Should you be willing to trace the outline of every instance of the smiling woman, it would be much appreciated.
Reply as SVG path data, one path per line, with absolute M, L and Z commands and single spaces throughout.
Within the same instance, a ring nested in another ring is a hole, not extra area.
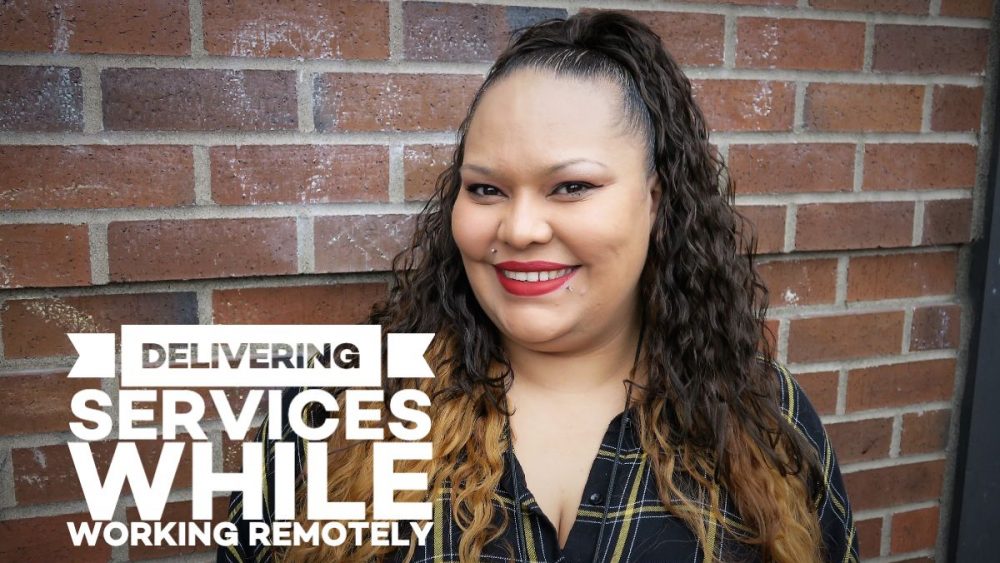
M 776 561 L 780 562 L 857 561 L 858 540 L 836 457 L 816 411 L 786 369 L 773 359 L 766 327 L 767 291 L 754 268 L 756 236 L 733 206 L 733 189 L 708 140 L 708 131 L 688 81 L 655 33 L 635 19 L 615 12 L 587 12 L 539 23 L 518 34 L 494 63 L 460 127 L 458 145 L 430 203 L 419 216 L 413 242 L 392 264 L 396 284 L 368 320 L 389 332 L 436 332 L 427 355 L 436 377 L 418 384 L 432 399 L 434 459 L 400 463 L 399 471 L 428 473 L 432 485 L 429 499 L 417 491 L 400 491 L 397 501 L 433 501 L 433 528 L 426 544 L 395 548 L 375 545 L 302 545 L 280 550 L 243 544 L 219 551 L 220 560 L 355 561 Z M 374 457 L 370 441 L 349 444 L 334 434 L 327 481 L 330 501 L 371 500 L 374 486 L 362 470 Z M 234 495 L 229 516 L 245 530 L 239 494 Z M 264 472 L 273 491 L 273 465 L 270 454 Z M 399 380 L 386 379 L 387 395 L 402 388 Z M 311 410 L 314 421 L 329 415 Z
M 480 100 L 467 134 L 464 161 L 460 169 L 462 188 L 457 194 L 451 228 L 477 301 L 502 334 L 510 336 L 507 348 L 523 343 L 553 351 L 563 348 L 588 349 L 612 339 L 616 332 L 628 337 L 623 327 L 638 327 L 638 280 L 643 267 L 661 191 L 655 170 L 650 170 L 644 136 L 649 134 L 622 127 L 622 90 L 611 81 L 588 79 L 527 66 L 494 83 Z M 573 295 L 546 295 L 563 286 Z

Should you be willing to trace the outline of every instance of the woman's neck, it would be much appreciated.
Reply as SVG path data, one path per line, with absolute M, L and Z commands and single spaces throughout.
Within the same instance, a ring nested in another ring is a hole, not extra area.
M 514 373 L 514 381 L 511 390 L 513 394 L 528 393 L 538 398 L 544 397 L 554 401 L 590 401 L 594 397 L 624 397 L 626 378 L 644 384 L 644 370 L 639 367 L 634 375 L 630 376 L 639 339 L 639 327 L 631 325 L 577 350 L 562 352 L 543 352 L 510 341 L 504 342 Z M 632 393 L 633 404 L 640 392 L 637 387 Z

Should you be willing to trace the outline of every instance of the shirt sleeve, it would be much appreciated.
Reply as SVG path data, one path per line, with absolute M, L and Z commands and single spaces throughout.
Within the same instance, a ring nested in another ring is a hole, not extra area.
M 859 559 L 857 534 L 850 505 L 835 452 L 819 416 L 806 395 L 784 365 L 774 361 L 774 366 L 779 378 L 782 408 L 786 418 L 816 449 L 822 472 L 822 482 L 816 484 L 813 491 L 814 504 L 820 524 L 825 548 L 826 561 L 830 563 L 857 563 Z

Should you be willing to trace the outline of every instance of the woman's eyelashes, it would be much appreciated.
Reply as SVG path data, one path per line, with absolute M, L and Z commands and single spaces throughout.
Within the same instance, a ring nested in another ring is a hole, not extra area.
M 466 187 L 467 191 L 480 198 L 484 198 L 494 196 L 501 196 L 504 194 L 496 187 L 484 184 L 471 184 Z
M 555 195 L 566 195 L 572 198 L 577 198 L 581 197 L 597 186 L 583 182 L 567 182 L 559 185 L 552 193 Z
M 576 199 L 582 197 L 590 191 L 601 186 L 596 186 L 586 182 L 580 182 L 573 181 L 562 183 L 555 187 L 550 195 L 564 196 L 570 199 Z M 496 197 L 501 197 L 506 195 L 498 188 L 487 184 L 471 184 L 466 187 L 466 190 L 476 197 L 482 199 Z

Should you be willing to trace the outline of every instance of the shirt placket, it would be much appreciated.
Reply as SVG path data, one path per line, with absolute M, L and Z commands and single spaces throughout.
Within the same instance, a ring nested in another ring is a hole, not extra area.
M 524 527 L 528 552 L 527 561 L 559 561 L 588 563 L 593 560 L 598 532 L 605 505 L 609 500 L 606 496 L 615 458 L 602 458 L 599 451 L 597 458 L 593 461 L 584 490 L 582 503 L 578 507 L 576 518 L 564 549 L 558 548 L 558 532 L 555 526 L 543 512 L 528 488 L 520 464 L 514 455 L 515 468 L 505 468 L 505 474 L 501 484 L 509 496 L 513 497 L 513 479 L 516 475 L 521 496 L 519 503 L 521 507 L 518 524 Z M 600 446 L 601 450 L 614 450 L 622 418 L 620 414 L 610 423 Z M 611 498 L 620 498 L 621 493 L 622 469 L 620 465 L 616 484 L 611 493 Z M 602 543 L 608 545 L 612 526 L 608 523 Z M 627 436 L 622 449 L 627 448 L 630 441 Z M 510 532 L 507 536 L 516 541 L 516 534 Z

